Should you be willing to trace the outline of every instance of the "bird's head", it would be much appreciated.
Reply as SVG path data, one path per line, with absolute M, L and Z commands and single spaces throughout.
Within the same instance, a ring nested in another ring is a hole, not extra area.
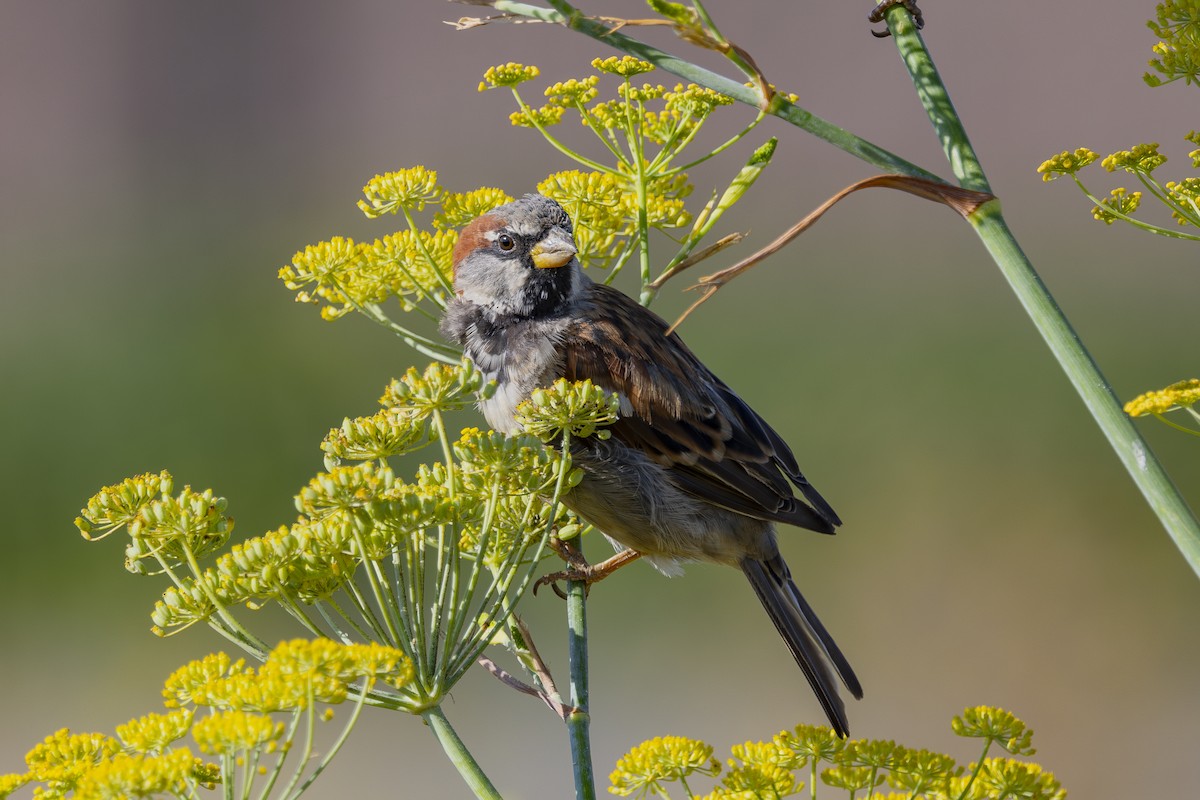
M 455 291 L 463 299 L 491 310 L 497 315 L 535 317 L 551 314 L 568 302 L 580 288 L 582 276 L 570 218 L 558 203 L 542 195 L 529 194 L 520 199 L 496 208 L 472 221 L 462 230 L 453 254 Z

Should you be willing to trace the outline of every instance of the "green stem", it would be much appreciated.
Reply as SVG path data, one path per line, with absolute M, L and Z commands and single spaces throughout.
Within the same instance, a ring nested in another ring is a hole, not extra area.
M 590 724 L 589 701 L 586 604 L 587 585 L 584 581 L 568 581 L 566 590 L 568 619 L 570 682 L 570 701 L 572 709 L 566 720 L 569 733 L 577 800 L 595 800 L 596 796 L 594 773 L 591 756 L 589 728 Z
M 1200 577 L 1200 523 L 1121 406 L 1109 384 L 1030 263 L 1004 221 L 998 201 L 987 202 L 967 218 L 973 227 L 1120 459 L 1192 569 Z M 912 18 L 902 6 L 895 6 L 888 12 L 887 23 L 956 176 L 965 187 L 989 192 L 988 182 Z
M 438 705 L 422 710 L 421 715 L 464 780 L 478 798 L 492 798 L 496 800 L 502 800 L 501 795 L 484 773 L 456 732 Z
M 985 739 L 985 744 L 982 752 L 970 776 L 957 800 L 963 800 L 967 797 L 983 766 L 992 743 L 992 739 Z

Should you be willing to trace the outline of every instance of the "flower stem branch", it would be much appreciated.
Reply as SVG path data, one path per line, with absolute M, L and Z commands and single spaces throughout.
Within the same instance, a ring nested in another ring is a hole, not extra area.
M 482 800 L 502 800 L 501 795 L 482 770 L 446 717 L 440 706 L 433 706 L 422 711 L 421 715 L 443 748 L 447 756 L 476 796 Z
M 967 217 L 1092 415 L 1150 505 L 1193 570 L 1200 576 L 1200 523 L 1121 406 L 1108 383 L 1007 227 L 997 201 L 985 204 Z M 909 13 L 900 5 L 889 10 L 886 20 L 897 47 L 942 144 L 951 168 L 964 187 L 988 192 L 988 182 L 930 56 Z

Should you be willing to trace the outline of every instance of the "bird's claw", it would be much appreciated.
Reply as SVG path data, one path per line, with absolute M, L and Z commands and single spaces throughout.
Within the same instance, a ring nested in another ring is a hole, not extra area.
M 544 575 L 534 583 L 533 592 L 535 597 L 540 587 L 548 584 L 561 599 L 567 599 L 567 593 L 558 585 L 560 581 L 580 581 L 584 583 L 585 593 L 589 591 L 591 584 L 600 580 L 607 575 L 597 575 L 595 570 L 589 566 L 573 567 Z
M 922 29 L 924 25 L 923 15 L 915 0 L 882 0 L 875 7 L 869 15 L 868 20 L 873 23 L 883 22 L 887 12 L 892 6 L 901 5 L 911 14 L 918 30 Z M 886 28 L 882 31 L 871 30 L 872 35 L 878 38 L 885 38 L 891 36 L 890 30 Z
M 602 562 L 595 564 L 589 564 L 575 545 L 552 537 L 548 545 L 557 552 L 567 564 L 566 569 L 543 576 L 534 583 L 533 590 L 535 596 L 540 587 L 548 584 L 560 598 L 566 599 L 566 593 L 557 585 L 561 581 L 581 581 L 584 585 L 585 593 L 590 590 L 591 585 L 607 577 L 621 567 L 639 558 L 641 554 L 629 549 L 622 551 Z

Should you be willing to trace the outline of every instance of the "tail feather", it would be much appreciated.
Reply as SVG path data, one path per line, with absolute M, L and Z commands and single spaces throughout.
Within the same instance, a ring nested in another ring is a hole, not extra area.
M 839 695 L 835 673 L 855 698 L 863 697 L 861 685 L 848 662 L 830 635 L 792 581 L 789 569 L 778 554 L 764 561 L 747 558 L 740 563 L 743 571 L 808 681 L 836 733 L 843 737 L 848 735 L 849 729 L 844 705 Z

